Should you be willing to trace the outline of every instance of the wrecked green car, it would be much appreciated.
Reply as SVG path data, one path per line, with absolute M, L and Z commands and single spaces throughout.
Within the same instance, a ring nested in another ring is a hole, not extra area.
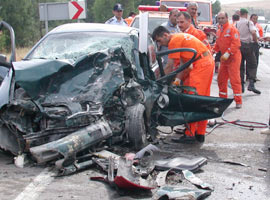
M 181 87 L 171 86 L 170 82 L 176 73 L 163 76 L 157 80 L 153 71 L 158 65 L 154 49 L 155 45 L 149 36 L 146 40 L 149 51 L 142 53 L 139 49 L 139 31 L 135 28 L 116 26 L 104 24 L 75 23 L 60 26 L 54 29 L 43 37 L 26 56 L 24 60 L 17 62 L 13 60 L 6 62 L 1 56 L 0 67 L 1 82 L 0 91 L 0 147 L 11 152 L 16 155 L 26 153 L 39 163 L 44 163 L 61 159 L 68 160 L 75 160 L 78 153 L 86 152 L 94 146 L 105 142 L 109 145 L 120 142 L 128 142 L 132 148 L 139 149 L 144 146 L 148 137 L 154 138 L 157 133 L 156 126 L 174 126 L 196 121 L 204 120 L 219 117 L 230 104 L 233 99 L 227 99 L 194 95 L 184 93 Z M 187 65 L 179 68 L 178 72 L 190 64 L 193 60 L 192 58 Z M 0 27 L 4 27 L 7 23 L 1 22 Z M 197 52 L 193 50 L 188 50 L 194 52 L 194 59 Z

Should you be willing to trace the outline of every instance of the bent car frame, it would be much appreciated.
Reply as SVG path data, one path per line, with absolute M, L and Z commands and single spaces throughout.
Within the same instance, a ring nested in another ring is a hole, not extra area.
M 104 144 L 110 145 L 124 141 L 129 143 L 131 148 L 140 149 L 145 144 L 148 137 L 154 138 L 157 133 L 156 126 L 174 126 L 186 123 L 219 117 L 233 100 L 214 97 L 208 97 L 185 93 L 182 87 L 170 85 L 170 83 L 177 73 L 183 70 L 192 63 L 196 55 L 196 51 L 192 49 L 178 49 L 173 51 L 190 51 L 194 53 L 194 57 L 175 72 L 166 75 L 161 73 L 162 77 L 157 80 L 152 69 L 158 65 L 161 55 L 170 53 L 170 51 L 161 53 L 156 58 L 153 50 L 155 45 L 149 36 L 148 41 L 148 53 L 140 53 L 139 48 L 139 31 L 134 28 L 101 24 L 75 23 L 60 26 L 54 29 L 43 37 L 30 51 L 22 61 L 16 62 L 12 60 L 8 62 L 0 59 L 1 80 L 0 93 L 0 147 L 11 152 L 15 155 L 26 153 L 39 163 L 61 161 L 60 167 L 64 167 L 75 161 L 77 156 L 88 152 L 97 145 Z M 1 22 L 0 27 L 9 27 L 5 22 Z M 163 66 L 158 66 L 161 71 Z

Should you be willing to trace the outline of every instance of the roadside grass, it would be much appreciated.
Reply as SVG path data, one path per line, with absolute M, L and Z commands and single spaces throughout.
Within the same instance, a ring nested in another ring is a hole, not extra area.
M 21 48 L 16 48 L 16 61 L 18 61 L 22 60 L 29 51 L 31 48 L 32 47 L 25 47 Z M 5 52 L 7 53 L 3 53 L 7 56 L 7 60 L 9 60 L 11 53 L 12 52 Z

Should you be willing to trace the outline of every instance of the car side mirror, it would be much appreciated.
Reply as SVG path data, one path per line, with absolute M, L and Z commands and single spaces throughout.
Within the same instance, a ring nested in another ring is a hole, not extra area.
M 0 62 L 7 62 L 7 58 L 6 55 L 2 54 L 0 54 Z
M 2 54 L 0 54 L 0 66 L 1 66 L 5 67 L 9 69 L 12 68 L 12 64 L 7 62 L 7 58 L 6 55 Z

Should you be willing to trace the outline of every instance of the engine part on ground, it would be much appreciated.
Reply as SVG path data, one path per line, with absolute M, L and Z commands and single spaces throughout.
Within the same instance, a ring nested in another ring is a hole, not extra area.
M 87 148 L 94 144 L 112 136 L 112 132 L 108 124 L 105 120 L 101 120 L 94 125 L 90 125 L 75 132 L 65 137 L 55 141 L 42 145 L 30 148 L 31 153 L 38 163 L 44 163 L 61 157 L 68 158 L 72 154 L 74 154 Z

